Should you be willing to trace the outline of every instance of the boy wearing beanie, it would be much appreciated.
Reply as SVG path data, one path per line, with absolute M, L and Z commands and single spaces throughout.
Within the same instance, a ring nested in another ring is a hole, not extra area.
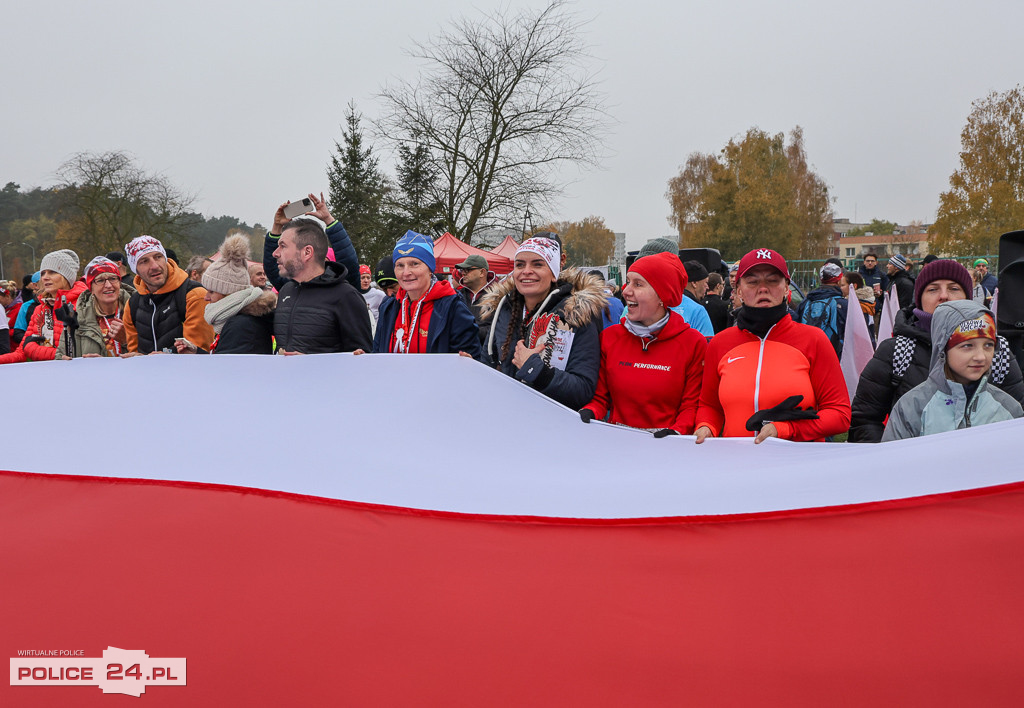
M 929 378 L 899 399 L 889 419 L 882 437 L 882 442 L 944 432 L 1023 417 L 1024 411 L 1014 398 L 989 383 L 988 376 L 996 351 L 1001 345 L 991 311 L 969 300 L 958 300 L 940 304 L 935 310 L 931 321 L 933 346 Z

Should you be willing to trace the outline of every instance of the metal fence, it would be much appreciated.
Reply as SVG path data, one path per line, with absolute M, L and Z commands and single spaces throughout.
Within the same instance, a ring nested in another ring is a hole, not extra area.
M 791 278 L 805 293 L 817 287 L 820 283 L 819 271 L 824 262 L 823 258 L 812 260 L 788 260 L 787 264 L 790 271 Z M 950 259 L 962 263 L 968 270 L 972 270 L 974 262 L 980 258 L 987 259 L 990 273 L 998 273 L 999 255 L 971 255 L 973 256 L 957 257 Z M 844 263 L 844 270 L 855 271 L 859 269 L 863 263 L 863 258 L 856 258 L 838 259 Z M 920 272 L 921 259 L 914 259 L 915 266 L 913 274 Z M 887 258 L 883 256 L 879 258 L 878 266 L 884 270 Z

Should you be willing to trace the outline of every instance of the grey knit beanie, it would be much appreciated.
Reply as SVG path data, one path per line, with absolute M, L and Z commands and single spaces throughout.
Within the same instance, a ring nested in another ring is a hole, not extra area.
M 241 234 L 235 234 L 227 237 L 220 249 L 220 258 L 207 268 L 202 277 L 202 284 L 208 291 L 228 295 L 252 287 L 248 271 L 248 261 L 250 254 L 249 238 Z
M 670 238 L 661 237 L 649 240 L 639 251 L 638 258 L 664 252 L 669 252 L 678 255 L 678 243 Z
M 62 275 L 67 281 L 69 285 L 73 284 L 78 278 L 78 272 L 80 265 L 80 260 L 77 254 L 73 251 L 69 249 L 62 249 L 45 254 L 40 264 L 40 271 L 47 270 L 53 271 Z

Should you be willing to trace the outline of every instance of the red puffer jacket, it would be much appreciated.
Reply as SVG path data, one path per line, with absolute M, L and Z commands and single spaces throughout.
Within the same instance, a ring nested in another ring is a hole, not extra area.
M 48 360 L 55 360 L 59 345 L 64 354 L 62 337 L 64 325 L 53 313 L 64 304 L 70 304 L 75 308 L 79 296 L 86 291 L 86 284 L 80 280 L 75 282 L 69 290 L 59 290 L 53 307 L 42 303 L 36 308 L 20 345 L 14 352 L 0 356 L 0 364 Z

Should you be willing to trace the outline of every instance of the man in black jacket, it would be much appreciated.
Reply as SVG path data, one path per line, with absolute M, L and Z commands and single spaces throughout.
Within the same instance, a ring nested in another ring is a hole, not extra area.
M 283 204 L 275 215 L 274 226 L 280 235 L 268 234 L 268 239 L 277 238 L 277 244 L 272 254 L 274 268 L 266 268 L 273 277 L 279 273 L 279 298 L 274 320 L 274 331 L 279 354 L 305 354 L 335 352 L 349 352 L 359 349 L 370 350 L 372 346 L 371 326 L 365 300 L 348 280 L 348 269 L 340 263 L 326 261 L 328 238 L 319 222 L 302 216 L 289 221 L 283 217 Z M 316 206 L 324 209 L 322 199 Z
M 900 310 L 912 305 L 914 301 L 914 280 L 906 270 L 907 264 L 906 258 L 901 254 L 897 254 L 889 258 L 887 269 L 890 286 L 895 285 Z

